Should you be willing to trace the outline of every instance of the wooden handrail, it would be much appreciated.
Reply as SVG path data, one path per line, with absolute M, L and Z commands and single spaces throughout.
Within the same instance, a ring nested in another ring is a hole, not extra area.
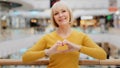
M 43 59 L 45 60 L 40 60 L 30 63 L 23 63 L 22 60 L 8 59 L 0 59 L 0 65 L 48 65 L 49 64 L 49 60 Z M 89 60 L 85 59 L 87 60 L 80 60 L 79 63 L 81 65 L 120 65 L 120 59 L 114 59 L 100 60 Z

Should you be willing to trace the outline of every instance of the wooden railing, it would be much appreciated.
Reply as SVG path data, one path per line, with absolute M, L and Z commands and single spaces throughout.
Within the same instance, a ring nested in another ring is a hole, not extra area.
M 20 60 L 10 59 L 0 59 L 0 65 L 48 65 L 49 64 L 49 60 L 40 60 L 30 63 L 24 63 Z M 80 60 L 79 63 L 81 65 L 120 65 L 120 59 L 109 59 L 105 60 Z

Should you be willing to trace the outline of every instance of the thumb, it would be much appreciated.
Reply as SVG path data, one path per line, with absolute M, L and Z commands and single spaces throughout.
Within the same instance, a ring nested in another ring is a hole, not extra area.
M 70 45 L 70 42 L 69 41 L 65 39 L 64 41 L 63 39 L 63 44 L 66 45 L 64 44 L 69 45 Z
M 58 40 L 53 47 L 56 48 L 62 44 L 62 42 Z

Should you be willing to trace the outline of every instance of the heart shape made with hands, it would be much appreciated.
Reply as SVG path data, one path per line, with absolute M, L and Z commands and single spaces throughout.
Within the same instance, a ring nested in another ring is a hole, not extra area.
M 57 50 L 61 51 L 68 50 L 68 46 L 66 45 L 61 45 L 59 46 L 58 46 Z

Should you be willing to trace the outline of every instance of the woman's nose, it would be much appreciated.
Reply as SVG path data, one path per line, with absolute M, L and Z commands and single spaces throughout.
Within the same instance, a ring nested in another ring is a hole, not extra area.
M 61 13 L 59 13 L 59 17 L 63 16 L 63 14 Z

